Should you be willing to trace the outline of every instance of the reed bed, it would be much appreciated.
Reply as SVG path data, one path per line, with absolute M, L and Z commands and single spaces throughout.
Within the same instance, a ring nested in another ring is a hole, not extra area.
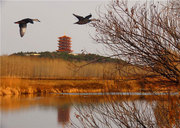
M 112 91 L 110 92 L 121 91 L 129 91 L 130 88 L 132 92 L 133 91 L 141 91 L 140 86 L 146 83 L 142 81 L 140 85 L 138 80 L 137 81 L 133 75 L 137 75 L 137 73 L 147 73 L 144 71 L 139 69 L 134 66 L 130 65 L 123 65 L 115 63 L 92 63 L 80 61 L 80 62 L 71 61 L 67 61 L 60 59 L 55 59 L 35 57 L 11 56 L 0 56 L 0 95 L 24 94 L 37 93 L 50 93 L 73 92 L 107 92 Z M 149 90 L 149 87 L 146 89 Z
M 2 56 L 0 57 L 1 63 L 0 69 L 1 71 L 1 77 L 11 77 L 30 78 L 63 78 L 84 77 L 99 77 L 97 78 L 103 77 L 103 72 L 108 72 L 110 71 L 110 67 L 112 67 L 112 64 L 109 63 L 103 64 L 96 63 L 88 65 L 84 67 L 77 71 L 76 68 L 78 64 L 79 66 L 85 64 L 85 62 L 71 62 L 60 59 L 53 59 L 45 58 L 31 57 L 11 56 Z
M 134 70 L 133 66 L 124 66 L 118 67 L 120 66 L 114 63 L 93 63 L 86 65 L 87 63 L 89 62 L 82 62 L 84 61 L 78 62 L 73 62 L 67 61 L 60 59 L 55 59 L 45 58 L 33 57 L 13 56 L 1 56 L 0 59 L 0 65 L 1 63 L 0 70 L 0 76 L 3 77 L 8 77 L 29 78 L 57 78 L 61 79 L 84 78 L 92 78 L 107 79 L 111 79 L 117 77 L 124 76 L 128 73 L 133 72 L 138 72 Z M 87 66 L 83 66 L 81 65 L 85 65 Z

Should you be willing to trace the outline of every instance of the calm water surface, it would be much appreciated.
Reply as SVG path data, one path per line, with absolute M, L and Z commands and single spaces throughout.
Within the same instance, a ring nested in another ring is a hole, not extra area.
M 104 128 L 113 126 L 113 128 L 120 127 L 125 127 L 129 126 L 134 127 L 142 127 L 143 125 L 138 122 L 143 122 L 145 126 L 160 127 L 176 127 L 180 126 L 179 123 L 180 116 L 179 113 L 179 97 L 178 93 L 172 93 L 169 95 L 165 93 L 158 93 L 154 94 L 150 93 L 108 93 L 104 94 L 98 93 L 90 94 L 84 93 L 80 94 L 76 93 L 69 94 L 64 93 L 64 94 L 35 95 L 11 96 L 6 96 L 2 97 L 0 102 L 1 106 L 0 115 L 0 128 L 52 128 L 75 127 L 76 125 L 80 127 L 102 127 Z

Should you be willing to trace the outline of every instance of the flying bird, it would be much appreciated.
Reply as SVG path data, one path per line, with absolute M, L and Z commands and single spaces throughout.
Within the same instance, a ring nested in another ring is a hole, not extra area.
M 78 21 L 74 23 L 77 24 L 81 25 L 86 24 L 92 21 L 98 21 L 100 20 L 93 19 L 89 19 L 93 16 L 91 14 L 85 17 L 80 16 L 75 14 L 73 14 L 78 20 Z
M 23 37 L 26 31 L 27 25 L 27 23 L 29 23 L 33 24 L 35 22 L 33 21 L 41 22 L 37 19 L 33 19 L 28 18 L 24 19 L 23 19 L 19 21 L 13 23 L 18 24 L 19 24 L 20 32 L 20 36 Z

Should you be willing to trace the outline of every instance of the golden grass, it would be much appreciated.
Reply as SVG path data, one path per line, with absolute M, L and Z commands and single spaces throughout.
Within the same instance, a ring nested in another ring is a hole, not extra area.
M 116 69 L 116 65 L 112 63 L 93 63 L 85 66 L 79 69 L 75 67 L 87 64 L 87 62 L 71 62 L 60 59 L 39 58 L 35 57 L 8 56 L 0 56 L 1 64 L 0 68 L 1 72 L 0 77 L 1 75 L 1 80 L 0 95 L 11 94 L 37 93 L 39 92 L 43 93 L 75 92 L 102 92 L 106 91 L 112 84 L 112 82 L 101 80 L 104 79 L 110 79 L 114 78 L 118 76 L 118 72 Z
M 1 56 L 0 59 L 0 95 L 5 95 L 10 94 L 8 95 L 39 93 L 50 93 L 73 92 L 115 92 L 119 91 L 124 92 L 131 91 L 129 92 L 142 91 L 148 91 L 155 87 L 155 90 L 160 90 L 157 84 L 157 88 L 152 84 L 146 85 L 146 81 L 140 75 L 141 80 L 135 79 L 140 76 L 133 76 L 140 73 L 142 74 L 146 72 L 137 68 L 133 66 L 127 66 L 119 65 L 112 63 L 93 63 L 85 66 L 81 68 L 77 71 L 77 66 L 85 65 L 88 62 L 71 62 L 60 59 L 55 59 L 32 57 L 10 56 Z M 167 90 L 166 86 L 163 90 Z
M 45 93 L 60 93 L 64 92 L 69 93 L 73 92 L 74 93 L 89 92 L 93 93 L 94 92 L 107 92 L 109 88 L 109 87 L 113 87 L 114 83 L 114 81 L 112 80 L 95 80 L 97 79 L 91 80 L 50 80 L 46 79 L 40 80 L 34 79 L 36 80 L 30 79 L 12 78 L 0 78 L 1 82 L 0 93 L 0 95 L 13 95 L 26 94 Z
M 83 77 L 103 77 L 103 73 L 111 69 L 108 68 L 113 66 L 110 63 L 102 64 L 97 63 L 91 64 L 82 68 L 77 72 L 75 72 L 74 64 L 77 65 L 82 65 L 86 63 L 84 62 L 79 62 L 73 63 L 60 59 L 39 58 L 35 57 L 29 57 L 11 56 L 2 56 L 0 57 L 1 63 L 1 68 L 0 66 L 1 73 L 1 77 L 11 77 L 30 78 L 62 78 Z
M 85 66 L 84 66 L 78 70 L 77 71 L 78 68 L 76 67 L 81 66 L 87 64 L 87 62 L 71 62 L 60 59 L 52 59 L 46 58 L 32 57 L 12 56 L 0 56 L 0 65 L 1 63 L 0 70 L 0 76 L 3 77 L 9 77 L 30 78 L 58 78 L 65 79 L 84 78 L 88 78 L 93 79 L 91 78 L 111 79 L 117 77 L 123 76 L 127 76 L 127 74 L 137 74 L 137 72 L 145 72 L 133 66 L 128 66 L 118 65 L 114 63 L 92 63 Z
M 10 95 L 31 94 L 35 94 L 40 93 L 44 94 L 53 93 L 89 93 L 110 92 L 159 92 L 167 92 L 169 91 L 174 92 L 178 92 L 180 89 L 175 86 L 162 86 L 154 84 L 145 84 L 144 79 L 138 80 L 130 80 L 126 79 L 122 80 L 109 80 L 91 79 L 67 80 L 62 80 L 54 79 L 56 80 L 50 79 L 52 80 L 46 79 L 39 79 L 41 80 L 35 79 L 31 79 L 11 78 L 0 78 L 1 82 L 0 92 L 0 96 L 5 95 Z

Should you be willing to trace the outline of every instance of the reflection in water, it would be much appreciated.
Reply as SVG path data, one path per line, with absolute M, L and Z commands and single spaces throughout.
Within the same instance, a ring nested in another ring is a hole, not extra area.
M 139 100 L 124 100 L 120 101 L 110 100 L 109 98 L 110 103 L 103 103 L 99 105 L 94 104 L 86 106 L 83 106 L 77 107 L 78 114 L 77 112 L 76 116 L 79 121 L 79 126 L 77 126 L 77 122 L 68 126 L 70 127 L 76 127 L 82 128 L 80 127 L 92 128 L 90 127 L 97 128 L 101 127 L 104 128 L 112 128 L 110 127 L 117 128 L 121 127 L 124 128 L 175 128 L 179 128 L 180 126 L 180 110 L 179 105 L 180 107 L 180 102 L 178 98 L 180 96 L 174 97 L 167 96 L 163 97 L 159 97 L 155 96 L 154 99 L 150 99 L 141 97 L 141 99 Z
M 168 99 L 164 101 L 158 101 L 158 102 L 154 109 L 155 116 L 157 120 L 157 123 L 159 127 L 171 127 L 173 128 L 180 127 L 180 103 L 179 99 L 176 99 L 172 97 L 168 97 Z
M 180 103 L 179 99 L 179 95 L 139 95 L 92 95 L 58 95 L 53 94 L 51 95 L 36 96 L 34 95 L 27 95 L 14 97 L 14 96 L 5 97 L 1 97 L 0 101 L 1 113 L 1 128 L 41 128 L 39 127 L 47 128 L 51 127 L 52 128 L 71 127 L 70 128 L 76 127 L 95 128 L 97 127 L 102 128 L 107 128 L 111 127 L 116 128 L 123 127 L 121 128 L 131 127 L 129 128 L 138 127 L 138 128 L 145 127 L 150 127 L 154 128 L 161 127 L 169 128 L 173 127 L 178 128 L 180 125 L 180 117 L 179 113 L 180 111 L 179 107 Z M 30 118 L 32 117 L 38 117 L 36 118 Z
M 70 121 L 70 107 L 68 106 L 60 106 L 58 109 L 58 122 L 64 126 L 65 125 Z

